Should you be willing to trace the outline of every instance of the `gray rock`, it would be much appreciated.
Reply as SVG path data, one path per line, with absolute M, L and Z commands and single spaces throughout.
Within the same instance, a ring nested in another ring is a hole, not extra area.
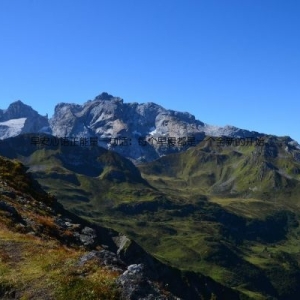
M 82 232 L 82 234 L 91 236 L 92 237 L 96 237 L 96 233 L 95 230 L 89 227 L 84 227 L 81 232 Z
M 167 297 L 160 288 L 153 282 L 147 278 L 144 274 L 144 264 L 133 264 L 128 266 L 126 271 L 118 277 L 117 282 L 118 285 L 121 286 L 122 295 L 122 299 L 141 300 L 156 300 L 158 299 L 163 300 L 180 299 L 173 297 L 170 293 Z
M 84 246 L 92 246 L 94 243 L 95 242 L 93 237 L 92 237 L 88 235 L 80 234 L 79 237 L 80 241 L 82 242 Z
M 89 261 L 97 258 L 97 256 L 96 251 L 93 251 L 89 252 L 85 254 L 81 257 L 80 257 L 78 262 L 77 265 L 80 266 L 84 265 L 85 263 Z
M 81 231 L 81 233 L 77 232 L 74 232 L 73 235 L 78 240 L 85 246 L 87 247 L 91 247 L 95 245 L 96 242 L 95 239 L 97 236 L 95 230 L 89 227 L 84 227 Z M 64 226 L 67 227 L 65 223 L 64 221 Z
M 84 265 L 87 261 L 94 260 L 96 261 L 99 266 L 105 266 L 110 269 L 122 273 L 126 267 L 125 263 L 120 260 L 115 253 L 112 252 L 107 250 L 103 250 L 99 251 L 94 250 L 85 254 L 80 258 L 78 262 L 78 266 L 80 266 Z
M 131 264 L 133 265 L 129 265 L 127 269 L 130 274 L 138 274 L 138 273 L 142 274 L 143 269 L 143 265 L 141 264 Z

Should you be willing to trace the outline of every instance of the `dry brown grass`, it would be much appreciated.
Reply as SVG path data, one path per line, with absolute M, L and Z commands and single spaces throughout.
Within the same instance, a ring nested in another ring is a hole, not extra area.
M 100 267 L 91 261 L 80 267 L 76 266 L 79 259 L 84 253 L 84 250 L 72 249 L 61 245 L 58 241 L 54 240 L 46 241 L 38 237 L 12 232 L 6 227 L 3 224 L 0 228 L 0 276 L 6 290 L 16 290 L 19 298 L 24 299 L 92 299 L 118 299 L 118 292 L 114 284 L 114 280 L 119 274 Z M 0 291 L 4 289 L 0 285 Z M 48 218 L 44 219 L 49 222 Z

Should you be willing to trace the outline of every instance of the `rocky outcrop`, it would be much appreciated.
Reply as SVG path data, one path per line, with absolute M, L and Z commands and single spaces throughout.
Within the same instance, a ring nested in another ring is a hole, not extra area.
M 181 298 L 176 297 L 169 293 L 165 291 L 164 293 L 161 292 L 160 287 L 150 280 L 144 275 L 144 264 L 133 264 L 128 266 L 126 271 L 117 279 L 117 283 L 122 287 L 122 291 L 121 295 L 122 299 L 142 300 L 180 300 Z
M 218 299 L 240 299 L 239 293 L 232 290 L 219 284 L 208 277 L 194 272 L 184 272 L 170 266 L 169 267 L 152 256 L 136 243 L 123 235 L 113 237 L 113 239 L 118 247 L 117 253 L 119 258 L 129 266 L 127 271 L 119 278 L 119 282 L 125 286 L 125 293 L 134 296 L 125 299 L 157 299 L 155 298 L 142 298 L 135 297 L 137 291 L 132 287 L 126 287 L 126 283 L 131 282 L 143 282 L 146 290 L 151 287 L 143 280 L 147 279 L 153 282 L 159 283 L 159 286 L 166 292 L 168 292 L 180 299 L 210 299 L 213 295 Z M 170 298 L 156 298 L 159 299 L 175 299 L 170 296 Z

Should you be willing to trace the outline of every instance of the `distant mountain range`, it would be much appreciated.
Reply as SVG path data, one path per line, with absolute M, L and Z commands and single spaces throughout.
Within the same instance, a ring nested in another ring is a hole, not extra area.
M 216 137 L 247 138 L 256 139 L 265 135 L 261 133 L 241 129 L 231 126 L 219 127 L 206 124 L 198 120 L 191 114 L 187 112 L 180 112 L 166 109 L 154 103 L 124 103 L 122 99 L 103 92 L 93 100 L 88 101 L 82 105 L 66 103 L 60 103 L 56 105 L 53 117 L 41 116 L 32 108 L 19 100 L 13 103 L 5 110 L 0 110 L 0 139 L 4 139 L 24 133 L 47 133 L 59 137 L 73 138 L 78 145 L 86 145 L 93 142 L 107 149 L 113 150 L 124 156 L 137 161 L 151 161 L 169 153 L 179 152 L 197 144 L 208 136 Z

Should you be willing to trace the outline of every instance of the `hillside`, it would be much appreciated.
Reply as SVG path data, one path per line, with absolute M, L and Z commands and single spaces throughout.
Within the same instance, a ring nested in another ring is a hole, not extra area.
M 127 159 L 101 148 L 61 147 L 30 145 L 30 134 L 0 141 L 0 150 L 2 154 L 19 159 L 28 167 L 32 174 L 47 190 L 58 196 L 59 201 L 74 213 L 98 225 L 111 228 L 128 236 L 165 264 L 185 272 L 194 272 L 208 277 L 247 298 L 258 299 L 297 299 L 299 291 L 298 282 L 300 278 L 299 259 L 299 162 L 299 148 L 291 139 L 265 136 L 263 144 L 246 146 L 220 145 L 215 140 L 205 141 L 183 153 L 172 154 L 146 164 L 135 166 Z M 118 170 L 110 176 L 102 176 L 106 170 Z
M 216 195 L 233 197 L 237 196 L 245 198 L 253 197 L 266 198 L 270 197 L 281 198 L 291 197 L 297 199 L 295 192 L 298 191 L 300 176 L 300 147 L 287 137 L 263 136 L 261 145 L 252 144 L 252 145 L 239 146 L 220 144 L 217 140 L 205 141 L 183 153 L 170 155 L 161 158 L 151 163 L 140 165 L 139 168 L 153 185 L 163 188 L 169 188 L 182 190 L 188 186 L 189 192 L 193 194 L 202 193 Z M 150 180 L 155 177 L 160 178 L 156 181 Z
M 271 295 L 276 299 L 297 299 L 299 274 L 299 214 L 300 204 L 299 191 L 300 150 L 289 137 L 264 136 L 262 145 L 237 146 L 221 144 L 216 140 L 201 143 L 194 148 L 182 153 L 169 155 L 147 164 L 139 165 L 142 175 L 152 186 L 169 195 L 185 198 L 191 207 L 175 224 L 173 215 L 169 216 L 169 223 L 176 232 L 173 237 L 161 243 L 172 243 L 174 249 L 180 245 L 181 252 L 166 253 L 163 246 L 151 247 L 153 251 L 171 260 L 176 264 L 179 258 L 189 262 L 190 268 L 201 270 L 204 274 L 209 275 L 241 290 L 254 292 L 253 299 L 267 299 Z M 187 256 L 184 252 L 186 248 L 193 249 Z M 189 236 L 184 236 L 184 230 L 189 232 Z
M 96 299 L 100 297 L 104 299 L 118 299 L 120 294 L 115 283 L 115 279 L 120 273 L 121 269 L 107 269 L 102 266 L 96 268 L 92 260 L 84 263 L 83 258 L 86 254 L 89 247 L 94 248 L 96 244 L 96 232 L 84 223 L 78 223 L 78 218 L 73 220 L 72 215 L 65 211 L 55 198 L 43 191 L 37 182 L 33 181 L 28 174 L 24 174 L 26 170 L 20 163 L 7 160 L 0 157 L 0 256 L 1 281 L 0 286 L 0 299 L 64 299 L 69 298 Z M 101 248 L 98 240 L 99 252 Z
M 21 135 L 16 137 L 0 141 L 0 155 L 17 159 L 29 167 L 29 171 L 36 177 L 46 190 L 49 190 L 65 204 L 69 204 L 73 208 L 79 209 L 83 204 L 89 206 L 91 210 L 98 207 L 100 203 L 106 207 L 111 207 L 120 202 L 125 202 L 133 197 L 137 199 L 143 194 L 151 200 L 160 194 L 148 184 L 141 176 L 139 171 L 132 162 L 116 153 L 112 152 L 100 147 L 61 146 L 59 145 L 35 145 L 31 143 L 31 139 L 36 135 Z M 41 135 L 45 138 L 49 138 L 51 136 Z
M 233 299 L 239 299 L 238 294 L 202 275 L 191 272 L 183 273 L 162 263 L 154 258 L 134 242 L 113 230 L 98 226 L 78 217 L 64 209 L 54 197 L 45 192 L 35 180 L 26 172 L 26 168 L 19 162 L 10 160 L 0 157 L 0 299 L 177 299 L 194 299 L 200 297 L 207 300 L 214 296 L 217 300 L 224 294 Z

